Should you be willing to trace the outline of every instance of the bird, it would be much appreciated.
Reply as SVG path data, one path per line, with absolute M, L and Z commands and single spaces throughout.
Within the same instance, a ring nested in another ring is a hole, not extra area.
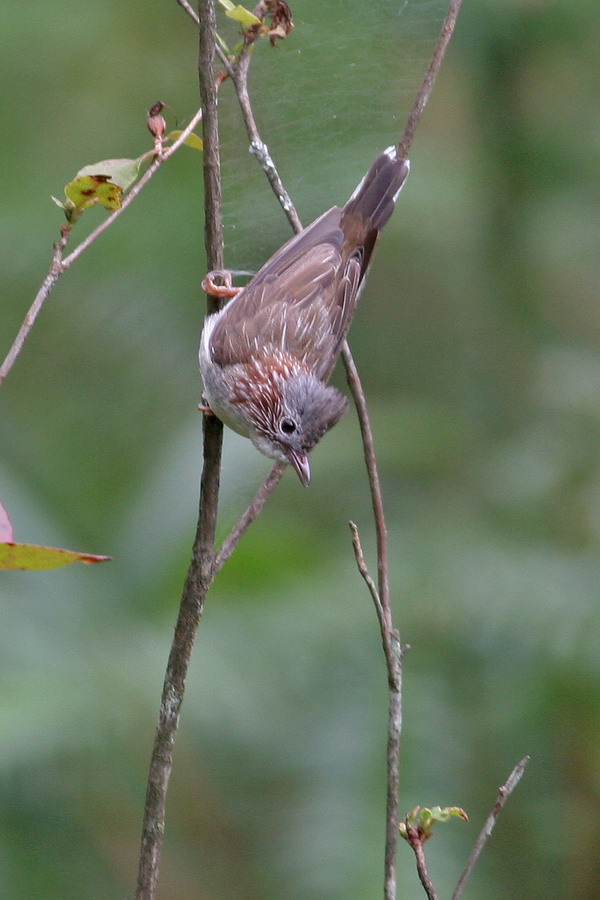
M 348 409 L 348 400 L 328 382 L 342 348 L 366 277 L 379 234 L 394 210 L 396 199 L 408 175 L 410 166 L 393 145 L 380 154 L 343 207 L 334 206 L 283 245 L 244 287 L 218 293 L 209 274 L 202 285 L 207 292 L 232 297 L 224 308 L 206 317 L 200 342 L 199 361 L 203 384 L 204 412 L 215 415 L 225 424 L 250 440 L 267 457 L 290 464 L 305 487 L 310 483 L 309 453 Z

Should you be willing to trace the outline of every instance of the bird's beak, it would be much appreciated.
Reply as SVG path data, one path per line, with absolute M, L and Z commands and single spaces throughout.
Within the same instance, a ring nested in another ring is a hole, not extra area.
M 307 455 L 287 448 L 286 453 L 289 461 L 294 468 L 303 486 L 307 487 L 310 483 L 311 474 L 310 467 Z

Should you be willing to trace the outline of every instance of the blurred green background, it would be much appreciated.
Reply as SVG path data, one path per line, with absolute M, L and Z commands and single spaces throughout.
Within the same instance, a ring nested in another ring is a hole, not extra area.
M 599 274 L 600 6 L 591 0 L 467 0 L 445 65 L 412 147 L 412 174 L 382 241 L 350 336 L 372 411 L 389 519 L 395 616 L 407 643 L 401 806 L 459 804 L 472 818 L 442 827 L 428 848 L 432 876 L 442 896 L 449 896 L 499 786 L 526 752 L 533 758 L 472 878 L 468 898 L 597 898 L 600 879 L 600 317 L 596 286 Z M 201 452 L 196 351 L 204 308 L 199 283 L 204 274 L 201 157 L 185 147 L 117 223 L 61 280 L 1 392 L 1 495 L 20 539 L 112 555 L 112 563 L 39 574 L 3 574 L 0 584 L 0 895 L 11 900 L 104 900 L 132 896 L 147 769 L 166 658 L 194 532 Z M 370 510 L 356 422 L 352 413 L 317 448 L 309 491 L 289 474 L 216 583 L 201 623 L 175 756 L 160 893 L 167 900 L 368 900 L 382 896 L 386 680 L 373 609 L 354 565 L 346 520 L 356 519 L 374 569 Z M 174 1 L 80 3 L 62 0 L 32 8 L 7 0 L 0 6 L 2 96 L 1 355 L 5 354 L 47 268 L 62 215 L 50 201 L 83 165 L 108 157 L 137 156 L 150 146 L 144 112 L 158 98 L 170 104 L 183 123 L 197 107 L 195 27 Z M 348 196 L 378 151 L 398 137 L 436 39 L 445 3 L 295 0 L 293 34 L 274 51 L 264 41 L 254 54 L 250 83 L 259 125 L 305 223 Z M 228 265 L 256 269 L 290 231 L 248 149 L 230 84 L 220 92 Z M 219 534 L 226 533 L 270 466 L 248 443 L 227 433 Z M 410 850 L 399 847 L 399 898 L 421 897 Z M 76 242 L 105 215 L 92 209 L 74 230 Z M 223 21 L 223 35 L 235 42 L 235 26 Z

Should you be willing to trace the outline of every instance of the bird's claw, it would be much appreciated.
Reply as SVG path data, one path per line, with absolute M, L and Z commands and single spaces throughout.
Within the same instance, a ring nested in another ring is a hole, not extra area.
M 207 274 L 201 283 L 202 290 L 209 295 L 221 299 L 230 299 L 236 296 L 240 292 L 241 288 L 232 286 L 232 272 L 228 270 L 213 270 Z M 216 284 L 214 278 L 220 278 L 224 284 Z

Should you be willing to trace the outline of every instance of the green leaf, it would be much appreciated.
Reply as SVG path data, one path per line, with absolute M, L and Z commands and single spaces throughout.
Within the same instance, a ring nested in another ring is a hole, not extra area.
M 118 185 L 110 183 L 107 176 L 101 175 L 83 175 L 76 178 L 65 187 L 65 193 L 68 203 L 64 205 L 65 213 L 68 213 L 68 209 L 72 210 L 71 215 L 67 214 L 67 219 L 73 223 L 84 210 L 98 204 L 109 210 L 119 209 L 121 205 L 122 188 Z M 68 207 L 69 201 L 72 206 Z
M 47 570 L 61 567 L 76 562 L 82 562 L 88 564 L 110 560 L 109 556 L 102 556 L 56 548 L 27 544 L 21 544 L 10 542 L 0 543 L 0 569 L 23 570 Z
M 398 827 L 400 835 L 407 841 L 407 826 L 418 830 L 420 840 L 424 841 L 430 838 L 433 832 L 433 827 L 436 822 L 446 822 L 455 817 L 468 821 L 468 815 L 461 807 L 441 807 L 437 806 L 430 808 L 422 808 L 417 806 L 407 816 L 404 822 L 400 823 Z
M 201 138 L 193 132 L 185 139 L 184 144 L 200 151 L 203 151 L 203 142 Z M 174 130 L 169 133 L 164 140 L 170 140 L 174 141 L 182 134 L 182 130 Z
M 110 181 L 121 188 L 122 192 L 126 192 L 138 178 L 142 157 L 135 159 L 115 159 L 103 160 L 97 163 L 86 166 L 77 172 L 76 178 L 82 176 L 101 177 Z
M 249 28 L 253 26 L 261 24 L 261 20 L 248 10 L 240 5 L 236 5 L 230 0 L 218 0 L 224 8 L 227 16 L 239 22 L 244 27 Z
M 225 54 L 229 57 L 232 55 L 225 41 L 221 37 L 217 32 L 215 36 L 217 44 L 219 45 Z
M 95 205 L 99 205 L 108 210 L 120 209 L 122 194 L 137 180 L 143 156 L 137 159 L 109 159 L 83 167 L 72 181 L 65 186 L 66 201 L 62 204 L 53 197 L 54 202 L 62 207 L 69 222 L 74 223 L 85 210 Z

